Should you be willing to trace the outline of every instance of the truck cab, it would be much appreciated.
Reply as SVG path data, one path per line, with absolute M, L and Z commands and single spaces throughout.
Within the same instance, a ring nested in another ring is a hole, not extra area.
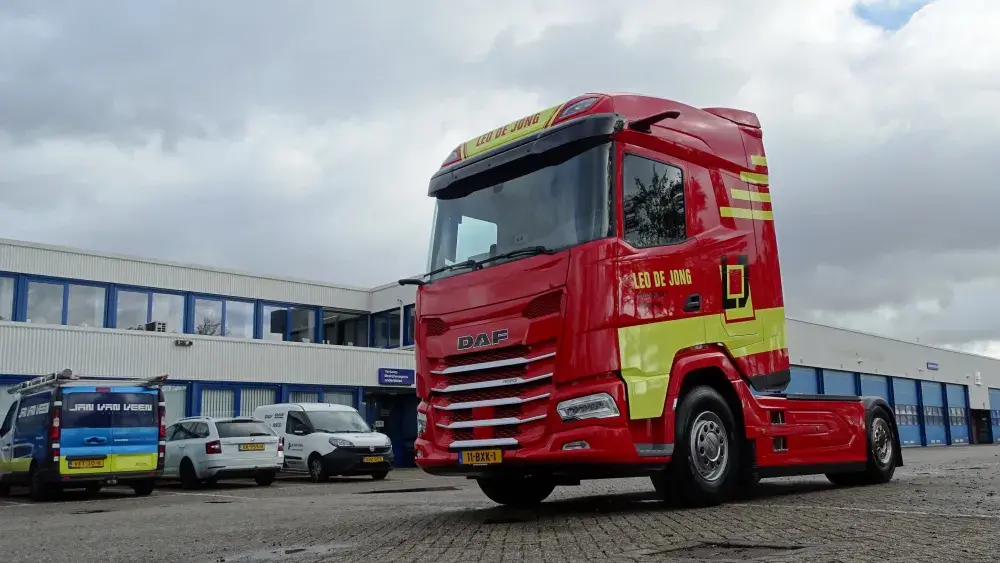
M 581 479 L 649 475 L 659 492 L 697 506 L 721 502 L 737 488 L 769 474 L 825 473 L 842 482 L 840 475 L 888 475 L 901 461 L 894 418 L 888 405 L 876 398 L 782 396 L 790 378 L 782 288 L 768 170 L 760 122 L 752 112 L 723 108 L 700 109 L 670 100 L 634 94 L 585 94 L 515 121 L 463 143 L 448 156 L 430 182 L 429 193 L 436 201 L 426 275 L 399 283 L 419 285 L 415 304 L 419 435 L 415 445 L 417 465 L 432 474 L 463 474 L 476 478 L 486 495 L 503 504 L 531 504 L 542 500 L 558 485 L 578 483 Z M 878 437 L 867 436 L 872 416 L 880 419 Z

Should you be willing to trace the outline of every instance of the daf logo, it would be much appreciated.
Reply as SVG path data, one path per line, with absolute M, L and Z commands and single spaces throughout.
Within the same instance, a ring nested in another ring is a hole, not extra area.
M 369 446 L 369 448 L 370 452 L 374 452 L 375 451 L 375 447 L 373 446 Z
M 459 336 L 457 346 L 458 350 L 464 350 L 485 347 L 497 344 L 508 339 L 508 329 L 499 329 L 489 333 L 485 332 L 474 335 Z

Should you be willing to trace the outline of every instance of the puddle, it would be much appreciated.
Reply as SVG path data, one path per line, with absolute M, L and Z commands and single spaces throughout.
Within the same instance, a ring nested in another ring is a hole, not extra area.
M 352 494 L 380 494 L 403 493 L 428 492 L 445 491 L 455 491 L 460 490 L 453 486 L 440 486 L 438 487 L 422 487 L 398 489 L 378 489 L 356 492 Z
M 252 563 L 274 561 L 293 561 L 298 557 L 328 555 L 347 548 L 353 547 L 353 544 L 325 544 L 323 545 L 274 548 L 225 556 L 212 560 L 218 563 Z
M 761 558 L 778 556 L 787 557 L 801 557 L 807 546 L 791 545 L 771 545 L 729 542 L 700 542 L 698 543 L 662 549 L 648 549 L 630 553 L 629 555 L 657 556 L 665 557 L 664 561 L 698 561 L 731 562 L 761 560 Z

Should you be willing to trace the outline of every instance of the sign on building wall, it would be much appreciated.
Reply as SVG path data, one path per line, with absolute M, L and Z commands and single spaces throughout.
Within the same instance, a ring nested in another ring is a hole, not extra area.
M 938 363 L 934 362 L 926 362 L 926 369 L 930 371 L 938 371 L 939 367 Z
M 378 368 L 378 383 L 381 385 L 413 385 L 415 382 L 415 370 L 394 368 Z

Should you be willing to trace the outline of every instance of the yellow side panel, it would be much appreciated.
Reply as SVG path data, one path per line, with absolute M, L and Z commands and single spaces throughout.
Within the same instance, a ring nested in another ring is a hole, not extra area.
M 156 469 L 158 457 L 158 453 L 144 453 L 142 454 L 118 454 L 113 456 L 113 464 L 115 471 L 123 472 L 134 471 L 151 471 Z
M 779 350 L 786 348 L 784 308 L 756 310 L 756 320 L 746 321 L 762 328 L 763 333 L 735 336 L 731 336 L 722 315 L 709 315 L 684 319 L 655 322 L 618 329 L 619 352 L 622 374 L 628 393 L 630 420 L 662 417 L 674 359 L 679 351 L 699 344 L 716 343 L 724 345 L 732 356 L 739 357 Z
M 9 463 L 9 467 L 11 472 L 18 473 L 26 473 L 30 471 L 30 469 L 32 458 L 28 457 L 18 458 L 12 459 Z

